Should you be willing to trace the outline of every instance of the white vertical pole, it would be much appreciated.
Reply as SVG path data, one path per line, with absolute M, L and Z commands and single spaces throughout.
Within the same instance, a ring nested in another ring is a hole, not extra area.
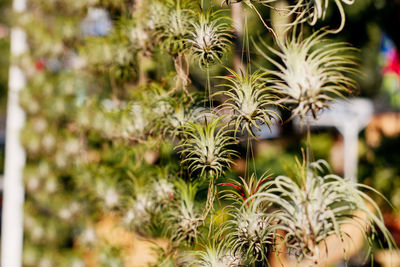
M 24 74 L 18 66 L 12 64 L 10 68 L 9 77 L 9 85 L 7 111 L 7 126 L 6 130 L 5 165 L 3 196 L 2 226 L 1 233 L 1 267 L 20 267 L 22 263 L 23 235 L 23 214 L 24 190 L 22 176 L 25 163 L 25 153 L 19 141 L 20 135 L 20 131 L 25 122 L 25 115 L 23 110 L 19 105 L 19 93 L 26 83 Z M 23 54 L 27 49 L 26 36 L 24 31 L 18 27 L 11 30 L 11 56 L 13 57 Z M 17 12 L 22 12 L 26 10 L 26 0 L 13 0 L 13 9 Z
M 344 149 L 344 153 L 343 157 L 344 163 L 344 177 L 352 181 L 353 182 L 357 182 L 357 178 L 358 156 L 358 136 L 360 129 L 356 120 L 352 123 L 347 123 L 342 127 L 340 127 L 339 132 L 343 135 Z

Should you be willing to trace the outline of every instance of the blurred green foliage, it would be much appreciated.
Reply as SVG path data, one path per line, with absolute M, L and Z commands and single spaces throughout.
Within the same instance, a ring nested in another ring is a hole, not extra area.
M 9 49 L 10 44 L 8 34 L 2 38 L 0 36 L 0 116 L 5 116 L 6 108 L 6 100 L 8 85 L 8 80 L 9 58 L 10 58 L 9 53 Z M 10 0 L 0 0 L 0 26 L 5 29 L 9 28 L 8 27 L 7 13 L 10 7 Z

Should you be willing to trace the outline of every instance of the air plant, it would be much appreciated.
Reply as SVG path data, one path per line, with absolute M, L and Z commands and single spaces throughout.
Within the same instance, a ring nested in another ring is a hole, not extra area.
M 142 137 L 145 129 L 149 122 L 146 120 L 143 105 L 135 103 L 127 105 L 126 109 L 122 110 L 119 115 L 120 119 L 119 126 L 120 127 L 119 131 L 120 135 L 124 138 L 129 138 L 134 136 L 137 137 Z
M 213 12 L 209 11 L 204 14 L 200 13 L 198 21 L 192 23 L 192 27 L 191 38 L 187 39 L 192 46 L 191 50 L 195 60 L 198 61 L 200 68 L 207 67 L 217 62 L 220 62 L 222 57 L 225 53 L 231 43 L 232 36 L 229 31 L 229 25 L 223 20 L 229 20 L 228 17 L 220 15 L 221 11 Z
M 204 178 L 208 175 L 213 178 L 216 178 L 222 174 L 225 168 L 230 166 L 233 163 L 232 158 L 237 156 L 237 152 L 230 148 L 228 148 L 236 143 L 236 139 L 229 135 L 232 131 L 227 129 L 228 125 L 223 125 L 221 121 L 222 117 L 217 118 L 213 117 L 209 118 L 205 117 L 205 124 L 189 122 L 184 126 L 182 132 L 189 137 L 182 140 L 180 144 L 177 147 L 182 158 L 181 164 L 187 164 L 191 174 L 200 169 L 200 177 Z
M 189 244 L 196 240 L 199 234 L 199 228 L 202 224 L 204 220 L 195 204 L 195 199 L 198 189 L 198 185 L 195 183 L 188 183 L 188 184 L 181 180 L 175 181 L 176 190 L 176 197 L 175 202 L 168 212 L 166 222 L 167 227 L 167 231 L 171 236 L 171 240 L 178 244 L 185 242 Z
M 308 22 L 310 26 L 315 26 L 318 20 L 322 20 L 325 18 L 330 3 L 334 2 L 340 13 L 341 19 L 340 27 L 332 32 L 337 33 L 341 31 L 344 27 L 346 18 L 343 6 L 343 3 L 347 5 L 352 5 L 356 0 L 296 0 L 293 4 L 289 5 L 283 10 L 278 11 L 284 11 L 286 16 L 295 15 L 295 21 L 289 25 L 295 26 L 304 22 Z M 252 9 L 256 11 L 258 15 L 262 20 L 265 26 L 269 28 L 265 23 L 257 9 L 255 8 L 254 4 L 258 3 L 272 8 L 271 4 L 278 1 L 276 0 L 223 0 L 224 3 L 228 5 L 234 3 L 243 2 Z
M 330 3 L 334 2 L 339 10 L 341 18 L 341 22 L 339 28 L 332 32 L 336 33 L 340 32 L 343 28 L 345 24 L 346 19 L 343 4 L 352 5 L 356 0 L 297 0 L 297 2 L 291 6 L 288 7 L 290 11 L 289 11 L 287 15 L 295 14 L 296 17 L 294 25 L 297 23 L 302 23 L 307 21 L 313 27 L 317 22 L 317 21 L 325 18 L 328 8 Z
M 266 48 L 281 58 L 282 63 L 272 59 L 261 47 L 256 46 L 257 50 L 278 69 L 275 71 L 266 70 L 277 78 L 271 83 L 270 87 L 283 96 L 282 102 L 293 107 L 292 116 L 299 115 L 303 118 L 307 112 L 311 112 L 315 119 L 320 110 L 329 106 L 329 102 L 334 100 L 334 96 L 343 97 L 343 93 L 347 92 L 356 87 L 356 83 L 349 75 L 357 73 L 355 57 L 352 53 L 355 50 L 343 42 L 329 42 L 324 38 L 327 32 L 318 31 L 303 40 L 301 36 L 295 38 L 295 32 L 291 39 L 281 46 L 281 51 L 276 50 L 262 42 Z
M 267 30 L 273 35 L 276 40 L 277 38 L 277 37 L 274 31 L 266 22 L 254 4 L 259 3 L 268 6 L 269 3 L 275 2 L 278 0 L 223 0 L 222 3 L 224 3 L 227 5 L 233 4 L 236 3 L 240 3 L 242 2 L 247 5 L 250 9 L 254 10 Z
M 228 68 L 226 69 L 232 74 L 229 76 L 222 76 L 218 77 L 230 82 L 229 83 L 220 85 L 230 89 L 227 91 L 221 91 L 215 94 L 222 94 L 228 97 L 227 101 L 222 105 L 222 109 L 230 109 L 233 111 L 232 120 L 235 126 L 235 133 L 241 128 L 240 132 L 243 134 L 245 132 L 255 137 L 254 129 L 260 130 L 259 123 L 269 126 L 272 124 L 272 120 L 276 114 L 270 107 L 276 104 L 271 88 L 269 88 L 264 80 L 265 74 L 257 72 L 250 74 L 248 68 L 246 71 L 239 74 Z
M 226 199 L 238 203 L 243 204 L 245 201 L 256 193 L 264 189 L 264 185 L 267 181 L 272 179 L 266 171 L 260 178 L 257 178 L 254 172 L 250 177 L 246 179 L 239 177 L 239 181 L 232 179 L 228 182 L 222 183 L 217 184 L 217 186 L 229 186 L 230 189 L 220 191 L 220 194 Z
M 113 179 L 113 174 L 111 170 L 103 166 L 98 169 L 96 174 L 97 178 L 95 182 L 94 189 L 95 194 L 104 205 L 104 208 L 110 210 L 117 208 L 120 202 L 121 198 L 121 189 L 118 180 Z
M 175 191 L 173 183 L 169 182 L 167 179 L 163 178 L 164 179 L 159 179 L 153 182 L 152 190 L 154 193 L 155 202 L 159 205 L 161 205 L 164 203 L 173 199 L 174 193 Z
M 332 174 L 320 175 L 327 163 L 322 160 L 308 164 L 304 163 L 300 169 L 300 185 L 289 177 L 279 176 L 272 181 L 268 181 L 265 185 L 267 189 L 263 192 L 259 192 L 249 199 L 255 207 L 260 205 L 264 206 L 265 202 L 274 204 L 276 211 L 274 216 L 278 223 L 277 227 L 286 232 L 285 243 L 289 251 L 297 256 L 299 262 L 305 257 L 316 262 L 319 256 L 319 244 L 326 242 L 328 237 L 334 235 L 343 239 L 345 234 L 342 230 L 342 226 L 346 224 L 356 225 L 363 232 L 368 231 L 363 226 L 360 218 L 353 213 L 359 211 L 365 214 L 367 228 L 372 230 L 371 235 L 365 235 L 370 242 L 378 230 L 382 233 L 389 246 L 393 247 L 394 241 L 384 224 L 382 215 L 377 205 L 362 189 L 366 189 L 375 192 L 373 188 L 360 184 L 355 183 Z M 378 214 L 376 216 L 368 207 L 366 202 L 370 203 Z
M 237 267 L 241 266 L 241 256 L 231 250 L 229 246 L 226 246 L 222 240 L 221 236 L 216 232 L 213 237 L 202 238 L 201 246 L 202 248 L 201 250 L 191 251 L 185 256 L 188 258 L 188 266 L 199 267 Z
M 185 125 L 189 122 L 195 123 L 201 121 L 204 117 L 206 113 L 205 109 L 201 107 L 196 107 L 189 104 L 185 104 L 183 99 L 178 99 L 178 101 L 173 99 L 169 99 L 167 100 L 159 101 L 158 106 L 166 106 L 167 112 L 161 115 L 161 125 L 164 130 L 164 133 L 170 134 L 173 138 L 177 137 L 182 138 L 182 131 Z M 158 111 L 157 114 L 161 114 Z
M 134 201 L 131 209 L 125 214 L 124 221 L 128 226 L 132 225 L 139 229 L 144 225 L 148 225 L 151 222 L 156 204 L 153 200 L 151 195 L 148 192 L 137 195 Z
M 149 182 L 149 177 L 137 177 L 132 175 L 130 180 L 127 181 L 122 185 L 124 189 L 124 200 L 125 212 L 122 220 L 124 224 L 128 229 L 132 229 L 149 234 L 155 233 L 156 235 L 160 225 L 160 220 L 171 206 L 174 200 L 175 190 L 174 184 L 165 177 L 164 179 L 166 170 L 160 168 L 155 175 L 155 178 L 151 177 Z
M 267 262 L 269 252 L 273 247 L 275 236 L 275 228 L 273 224 L 274 217 L 260 210 L 256 207 L 252 205 L 248 206 L 243 204 L 240 208 L 235 206 L 230 207 L 228 213 L 231 217 L 225 224 L 223 229 L 228 232 L 226 236 L 225 235 L 226 246 L 232 249 L 235 254 L 237 253 L 244 256 L 242 257 L 251 264 L 257 261 Z
M 182 52 L 188 48 L 188 44 L 187 39 L 189 39 L 192 31 L 193 10 L 189 9 L 193 6 L 188 1 L 184 1 L 179 0 L 175 1 L 166 1 L 166 8 L 160 15 L 159 21 L 155 21 L 156 27 L 156 35 L 162 42 L 161 46 L 168 51 L 171 55 L 176 55 Z
M 265 190 L 265 183 L 270 179 L 266 173 L 258 179 L 253 174 L 247 181 L 240 177 L 240 181 L 233 181 L 230 183 L 222 183 L 217 185 L 224 185 L 232 187 L 232 189 L 221 191 L 225 199 L 232 201 L 231 205 L 227 206 L 227 213 L 230 218 L 224 224 L 222 230 L 225 234 L 224 241 L 226 241 L 226 246 L 232 249 L 233 253 L 242 255 L 243 260 L 245 260 L 250 264 L 257 262 L 266 262 L 268 257 L 269 251 L 273 246 L 275 238 L 275 227 L 273 223 L 274 218 L 273 213 L 266 213 L 268 207 L 256 206 L 246 200 L 255 194 Z

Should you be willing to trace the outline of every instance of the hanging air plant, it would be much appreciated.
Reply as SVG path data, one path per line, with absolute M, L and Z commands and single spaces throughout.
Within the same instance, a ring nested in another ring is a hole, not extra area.
M 165 133 L 169 133 L 173 138 L 177 137 L 182 138 L 182 131 L 185 125 L 189 122 L 195 123 L 201 121 L 204 117 L 206 112 L 204 108 L 200 107 L 196 107 L 189 104 L 185 104 L 183 99 L 173 100 L 175 99 L 169 99 L 156 104 L 160 106 L 166 106 L 167 112 L 161 115 L 161 127 L 163 127 Z
M 272 123 L 273 116 L 277 114 L 269 108 L 276 103 L 275 98 L 271 93 L 272 89 L 268 88 L 264 80 L 265 74 L 257 72 L 250 74 L 248 70 L 244 73 L 239 74 L 232 70 L 227 68 L 231 75 L 229 76 L 222 76 L 221 78 L 229 82 L 229 84 L 220 85 L 229 88 L 229 90 L 216 93 L 218 94 L 222 94 L 228 97 L 227 101 L 222 105 L 222 109 L 231 109 L 233 113 L 232 117 L 235 127 L 235 131 L 236 133 L 239 129 L 242 134 L 246 132 L 252 136 L 254 136 L 254 130 L 256 129 L 260 130 L 259 124 L 264 124 L 269 127 Z
M 159 21 L 156 21 L 156 36 L 162 42 L 161 46 L 165 49 L 172 55 L 176 55 L 184 51 L 188 48 L 188 40 L 192 31 L 192 23 L 194 16 L 193 10 L 189 9 L 193 6 L 189 4 L 189 1 L 183 1 L 177 0 L 177 4 L 173 3 L 176 1 L 167 1 L 166 6 L 167 8 L 161 14 Z
M 241 256 L 234 252 L 229 246 L 225 246 L 224 242 L 221 242 L 222 238 L 217 234 L 213 234 L 216 235 L 211 238 L 207 237 L 207 241 L 202 240 L 201 244 L 202 250 L 190 251 L 186 257 L 188 262 L 187 266 L 198 267 L 236 267 L 243 266 L 241 260 Z
M 322 160 L 301 167 L 300 185 L 288 177 L 280 176 L 265 184 L 267 189 L 263 192 L 256 193 L 250 200 L 256 206 L 260 205 L 264 206 L 265 202 L 273 204 L 277 210 L 274 216 L 278 221 L 279 228 L 286 232 L 285 241 L 290 254 L 294 254 L 300 262 L 304 257 L 317 262 L 320 256 L 319 245 L 327 240 L 329 236 L 335 235 L 343 239 L 345 234 L 342 230 L 342 225 L 349 224 L 355 225 L 363 232 L 367 231 L 359 221 L 363 219 L 356 216 L 354 212 L 359 211 L 365 214 L 365 223 L 372 233 L 366 236 L 370 242 L 378 230 L 382 233 L 391 248 L 394 243 L 393 239 L 384 224 L 382 216 L 376 204 L 362 189 L 366 189 L 375 192 L 375 190 L 365 185 L 355 183 L 332 174 L 321 176 L 320 174 L 328 164 Z M 366 203 L 370 203 L 379 214 L 375 215 L 368 207 Z
M 223 190 L 219 193 L 222 194 L 224 198 L 234 202 L 242 205 L 245 201 L 256 193 L 264 189 L 264 184 L 269 180 L 273 178 L 269 176 L 267 171 L 258 179 L 254 173 L 246 179 L 239 176 L 239 181 L 233 179 L 228 182 L 217 184 L 217 186 L 229 186 L 231 189 Z
M 288 16 L 295 15 L 295 20 L 291 25 L 295 26 L 301 23 L 308 22 L 311 26 L 315 26 L 318 20 L 324 20 L 330 3 L 334 2 L 340 13 L 341 19 L 340 27 L 332 32 L 336 33 L 340 32 L 344 27 L 346 18 L 345 13 L 343 6 L 343 3 L 347 5 L 352 5 L 356 0 L 295 0 L 292 4 L 288 5 L 285 9 L 278 9 L 282 14 L 286 14 Z M 252 9 L 256 11 L 258 15 L 262 20 L 265 26 L 269 29 L 269 28 L 265 23 L 257 9 L 255 8 L 254 4 L 258 3 L 266 6 L 272 8 L 271 4 L 278 1 L 276 0 L 223 0 L 224 3 L 228 5 L 230 4 L 242 2 L 244 3 Z
M 264 43 L 262 44 L 269 50 L 281 58 L 282 63 L 278 62 L 266 54 L 264 50 L 257 46 L 256 47 L 259 52 L 279 70 L 273 71 L 266 70 L 276 78 L 270 85 L 273 89 L 284 97 L 281 102 L 293 107 L 293 116 L 298 115 L 304 117 L 307 112 L 311 112 L 315 119 L 320 110 L 329 106 L 329 102 L 333 100 L 335 96 L 340 96 L 356 87 L 356 83 L 349 75 L 357 73 L 355 57 L 352 53 L 355 50 L 344 43 L 338 42 L 328 42 L 324 37 L 328 32 L 318 31 L 301 41 L 301 35 L 298 37 L 293 37 L 282 46 L 280 51 L 275 50 Z
M 270 179 L 265 172 L 258 180 L 254 174 L 246 180 L 240 177 L 240 181 L 235 181 L 218 184 L 218 186 L 228 186 L 232 188 L 221 192 L 225 199 L 232 201 L 232 205 L 228 206 L 227 213 L 230 219 L 225 222 L 222 229 L 225 234 L 224 240 L 226 240 L 227 247 L 231 248 L 235 254 L 240 254 L 245 261 L 249 264 L 256 262 L 266 262 L 271 248 L 273 248 L 275 237 L 275 227 L 273 224 L 274 217 L 271 212 L 267 213 L 267 206 L 263 207 L 254 205 L 246 200 L 258 192 L 262 192 L 265 188 L 265 183 Z
M 231 43 L 232 36 L 229 31 L 229 24 L 223 20 L 230 20 L 230 18 L 221 15 L 220 11 L 214 12 L 208 11 L 207 13 L 199 15 L 199 20 L 192 24 L 193 31 L 191 33 L 191 38 L 187 40 L 192 46 L 192 53 L 196 61 L 198 61 L 200 68 L 207 67 L 217 62 L 220 62 L 222 57 L 225 53 Z
M 267 262 L 269 252 L 274 242 L 275 236 L 274 228 L 272 224 L 274 217 L 270 215 L 258 210 L 252 206 L 243 205 L 240 208 L 236 207 L 229 208 L 230 221 L 229 219 L 224 227 L 227 232 L 227 234 L 225 238 L 227 247 L 232 248 L 233 251 L 241 254 L 245 260 L 251 264 L 257 261 Z
M 229 135 L 231 131 L 227 129 L 227 125 L 223 125 L 221 121 L 223 117 L 217 118 L 214 117 L 210 118 L 205 118 L 205 124 L 188 122 L 183 128 L 182 133 L 189 137 L 181 141 L 177 148 L 182 150 L 179 151 L 183 159 L 180 164 L 187 164 L 191 174 L 200 169 L 200 176 L 205 178 L 208 174 L 211 178 L 216 178 L 222 174 L 225 168 L 229 167 L 233 163 L 232 158 L 237 156 L 237 152 L 229 148 L 231 146 L 236 143 L 235 138 Z
M 343 7 L 343 3 L 348 5 L 352 5 L 356 0 L 297 0 L 296 3 L 289 7 L 289 11 L 288 15 L 295 14 L 296 18 L 293 24 L 307 22 L 312 26 L 316 24 L 318 20 L 323 20 L 325 17 L 330 3 L 334 2 L 338 9 L 340 13 L 341 19 L 340 27 L 336 30 L 334 30 L 334 34 L 340 32 L 343 28 L 345 24 L 345 12 Z
M 155 207 L 157 208 L 156 204 L 153 200 L 151 195 L 148 193 L 144 193 L 136 196 L 135 200 L 132 203 L 130 208 L 128 209 L 123 218 L 123 222 L 128 228 L 134 229 L 138 231 L 143 231 L 145 227 L 142 226 L 147 225 L 151 223 Z
M 202 224 L 204 220 L 200 213 L 199 209 L 195 204 L 195 199 L 198 189 L 197 183 L 192 183 L 188 184 L 181 180 L 175 183 L 177 196 L 175 203 L 168 211 L 166 220 L 167 230 L 170 233 L 172 241 L 178 244 L 185 242 L 189 244 L 196 240 L 199 234 L 199 228 Z
M 228 5 L 232 4 L 239 3 L 243 2 L 244 3 L 252 10 L 256 13 L 260 20 L 268 31 L 273 35 L 275 39 L 278 39 L 275 32 L 267 23 L 260 12 L 254 4 L 259 3 L 270 7 L 269 4 L 270 3 L 278 1 L 276 0 L 223 0 L 222 3 L 224 3 Z

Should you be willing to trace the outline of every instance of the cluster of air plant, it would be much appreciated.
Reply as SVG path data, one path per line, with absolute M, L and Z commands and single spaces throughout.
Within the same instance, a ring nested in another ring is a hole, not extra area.
M 223 22 L 231 19 L 225 16 L 221 16 L 219 11 L 212 13 L 209 10 L 208 12 L 200 14 L 198 20 L 192 24 L 193 30 L 190 34 L 191 38 L 187 40 L 192 46 L 192 52 L 194 59 L 198 61 L 200 67 L 207 67 L 217 62 L 220 62 L 222 57 L 225 53 L 231 43 L 232 36 L 229 31 L 229 26 L 227 22 Z
M 304 163 L 300 170 L 300 185 L 290 177 L 279 176 L 265 184 L 266 190 L 256 193 L 250 200 L 254 206 L 265 206 L 265 202 L 272 204 L 275 208 L 274 218 L 277 222 L 277 227 L 285 232 L 284 242 L 289 252 L 295 255 L 300 262 L 304 257 L 310 259 L 314 262 L 318 262 L 320 254 L 321 244 L 325 244 L 328 237 L 334 235 L 342 240 L 347 235 L 342 230 L 343 225 L 348 224 L 356 225 L 363 232 L 370 228 L 373 232 L 366 236 L 370 242 L 377 231 L 381 232 L 391 248 L 394 243 L 390 233 L 384 225 L 382 216 L 376 204 L 362 189 L 366 189 L 374 192 L 375 190 L 365 185 L 355 183 L 332 174 L 321 175 L 327 163 L 322 160 L 308 164 Z M 365 219 L 359 218 L 354 212 L 359 211 L 365 214 Z M 377 215 L 368 207 L 367 203 L 371 204 L 376 211 Z
M 273 116 L 277 114 L 270 108 L 275 104 L 275 97 L 272 95 L 271 90 L 263 79 L 266 74 L 256 72 L 251 74 L 248 69 L 243 73 L 239 74 L 229 68 L 228 70 L 232 75 L 220 77 L 230 83 L 222 85 L 230 89 L 226 91 L 224 90 L 217 93 L 227 96 L 228 98 L 222 106 L 222 109 L 228 109 L 233 112 L 231 119 L 234 123 L 236 132 L 246 133 L 254 137 L 254 130 L 256 129 L 260 130 L 260 123 L 271 127 Z
M 182 164 L 187 164 L 190 173 L 194 173 L 196 171 L 200 170 L 200 177 L 209 177 L 214 178 L 220 176 L 224 171 L 228 167 L 233 163 L 233 158 L 237 156 L 237 152 L 230 148 L 230 147 L 236 143 L 235 138 L 229 135 L 232 131 L 226 128 L 228 127 L 221 122 L 222 117 L 218 118 L 214 117 L 209 118 L 205 117 L 204 119 L 204 123 L 195 123 L 189 122 L 184 125 L 183 130 L 188 137 L 188 138 L 182 140 L 180 144 L 176 147 L 181 150 L 178 152 L 183 156 Z
M 74 168 L 77 188 L 88 193 L 94 210 L 117 215 L 129 230 L 154 237 L 158 234 L 169 238 L 169 244 L 158 266 L 204 266 L 212 267 L 268 265 L 271 258 L 285 244 L 285 254 L 294 254 L 299 261 L 306 258 L 317 262 L 322 247 L 332 235 L 344 240 L 347 234 L 343 229 L 344 225 L 355 224 L 365 233 L 369 242 L 379 233 L 383 235 L 389 246 L 393 246 L 393 238 L 385 227 L 378 207 L 363 190 L 375 191 L 367 186 L 355 183 L 332 174 L 323 175 L 326 170 L 321 161 L 313 163 L 308 162 L 301 166 L 299 178 L 282 176 L 271 178 L 267 173 L 258 178 L 256 174 L 248 175 L 250 152 L 246 155 L 246 176 L 218 183 L 240 155 L 235 149 L 240 140 L 239 135 L 248 137 L 247 152 L 261 125 L 271 126 L 278 116 L 273 110 L 281 107 L 292 108 L 292 116 L 305 117 L 308 112 L 315 117 L 337 97 L 342 97 L 357 86 L 351 76 L 357 72 L 353 49 L 344 43 L 332 42 L 325 37 L 333 31 L 319 30 L 306 37 L 303 31 L 296 33 L 299 24 L 308 22 L 311 26 L 325 17 L 329 3 L 335 3 L 342 17 L 339 32 L 345 24 L 343 4 L 352 4 L 355 0 L 292 0 L 281 13 L 295 17 L 286 30 L 293 35 L 278 40 L 273 29 L 269 27 L 259 11 L 257 5 L 273 8 L 276 0 L 222 0 L 227 5 L 242 2 L 255 13 L 273 36 L 276 45 L 272 47 L 262 40 L 260 45 L 254 45 L 258 53 L 272 64 L 273 69 L 260 67 L 254 72 L 250 60 L 250 44 L 243 45 L 248 55 L 248 67 L 239 71 L 216 67 L 232 47 L 234 36 L 226 10 L 214 11 L 212 2 L 185 0 L 149 0 L 134 4 L 135 14 L 124 21 L 117 19 L 117 15 L 127 16 L 122 9 L 114 14 L 115 25 L 125 25 L 128 30 L 115 26 L 111 35 L 103 38 L 87 37 L 79 51 L 87 61 L 86 70 L 98 74 L 98 69 L 104 74 L 111 68 L 124 69 L 131 73 L 139 55 L 154 63 L 151 71 L 138 70 L 148 77 L 142 80 L 122 82 L 122 72 L 114 72 L 104 79 L 111 83 L 110 96 L 105 100 L 83 100 L 70 123 L 64 116 L 56 125 L 66 124 L 66 130 L 78 135 L 59 142 L 50 123 L 35 117 L 40 111 L 39 101 L 29 94 L 22 94 L 22 102 L 31 117 L 25 139 L 32 137 L 31 128 L 38 135 L 27 142 L 27 149 L 33 159 L 42 152 L 41 147 L 47 148 L 46 157 L 52 154 L 53 149 L 60 150 L 51 166 L 26 170 L 27 193 L 39 192 L 43 184 L 47 193 L 53 193 L 62 185 L 51 172 L 52 165 L 63 171 L 75 163 L 79 168 Z M 190 71 L 194 67 L 207 70 L 207 86 L 209 97 L 202 108 L 190 92 L 203 86 L 200 77 Z M 32 232 L 29 238 L 39 242 L 45 236 L 54 240 L 57 232 L 51 227 L 41 227 L 28 216 L 26 226 Z M 72 201 L 70 205 L 57 205 L 62 208 L 55 214 L 64 221 L 72 221 L 83 208 Z M 100 254 L 98 262 L 108 266 L 121 265 L 118 252 L 107 246 Z M 95 222 L 90 222 L 86 232 L 76 239 L 91 246 L 98 241 L 94 229 Z M 159 153 L 157 163 L 163 171 L 161 175 L 154 175 L 153 163 L 143 160 L 146 149 Z M 220 91 L 212 95 L 211 64 L 220 82 Z M 40 203 L 48 200 L 42 192 L 31 198 Z M 57 113 L 62 114 L 68 107 L 63 99 Z M 222 103 L 214 109 L 213 96 L 219 96 Z M 174 150 L 180 156 L 180 168 L 172 155 Z M 161 56 L 166 68 L 156 66 Z M 221 195 L 224 199 L 216 204 L 215 197 Z M 365 213 L 365 222 L 355 213 Z M 81 150 L 86 160 L 79 163 Z M 171 77 L 178 78 L 174 89 Z M 198 65 L 188 65 L 191 57 Z M 181 84 L 186 94 L 178 93 Z M 122 93 L 114 92 L 120 84 Z M 370 210 L 368 203 L 372 205 L 377 214 Z M 217 189 L 223 187 L 222 193 L 217 194 Z M 202 193 L 201 186 L 209 187 Z M 194 86 L 188 86 L 191 78 Z M 150 89 L 159 89 L 156 94 Z M 166 152 L 172 146 L 176 149 Z M 139 58 L 139 68 L 143 67 Z
M 272 82 L 271 87 L 285 98 L 280 101 L 285 104 L 293 107 L 293 116 L 298 115 L 304 117 L 308 111 L 316 118 L 319 111 L 328 106 L 335 96 L 343 97 L 343 94 L 356 87 L 356 83 L 349 75 L 357 73 L 355 58 L 351 53 L 355 50 L 344 43 L 329 42 L 324 38 L 327 32 L 317 31 L 303 40 L 302 36 L 296 37 L 295 34 L 286 43 L 282 45 L 280 51 L 278 51 L 264 43 L 264 47 L 280 58 L 282 63 L 274 59 L 266 53 L 265 49 L 257 46 L 257 50 L 278 69 L 275 71 L 269 71 L 276 79 Z
M 84 129 L 90 129 L 95 131 L 102 135 L 104 138 L 115 139 L 138 140 L 144 137 L 150 125 L 148 118 L 152 116 L 151 111 L 144 108 L 143 103 L 137 102 L 123 103 L 110 100 L 100 103 L 94 101 L 82 106 L 77 115 L 77 124 Z

